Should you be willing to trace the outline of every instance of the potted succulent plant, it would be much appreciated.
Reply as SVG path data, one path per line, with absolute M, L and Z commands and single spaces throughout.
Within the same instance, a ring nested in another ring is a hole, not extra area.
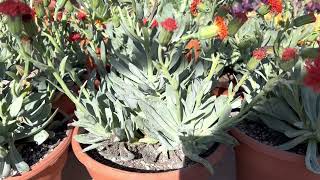
M 71 139 L 71 131 L 68 130 L 67 124 L 70 119 L 67 115 L 71 111 L 63 111 L 69 108 L 61 106 L 59 110 L 52 105 L 56 95 L 56 91 L 55 80 L 51 77 L 47 67 L 44 63 L 47 59 L 56 60 L 55 63 L 60 63 L 60 56 L 64 53 L 68 53 L 69 48 L 64 51 L 54 51 L 53 47 L 58 47 L 62 44 L 60 39 L 61 35 L 65 31 L 59 31 L 62 26 L 53 21 L 49 24 L 42 21 L 40 14 L 35 15 L 30 5 L 19 1 L 13 0 L 0 2 L 0 8 L 1 18 L 0 22 L 1 54 L 0 68 L 1 74 L 1 89 L 0 93 L 1 99 L 1 166 L 1 178 L 14 179 L 61 179 L 61 173 L 64 165 L 67 159 L 67 152 Z M 53 39 L 51 34 L 56 34 Z M 65 71 L 60 73 L 65 76 Z
M 232 109 L 237 108 L 241 105 L 241 98 L 235 95 L 239 88 L 252 73 L 247 74 L 234 88 L 232 84 L 228 87 L 228 96 L 211 96 L 211 89 L 214 88 L 221 73 L 228 62 L 227 41 L 228 32 L 227 19 L 222 17 L 228 13 L 225 9 L 226 2 L 222 1 L 216 2 L 185 1 L 181 2 L 153 1 L 113 1 L 106 4 L 99 0 L 90 2 L 84 1 L 81 5 L 88 14 L 89 21 L 94 20 L 97 8 L 102 10 L 109 9 L 109 14 L 101 19 L 107 22 L 107 28 L 101 30 L 103 35 L 109 41 L 101 40 L 98 48 L 96 42 L 92 43 L 83 50 L 89 53 L 94 64 L 87 81 L 82 85 L 78 81 L 80 88 L 78 96 L 68 88 L 61 75 L 60 71 L 50 59 L 45 63 L 40 63 L 49 69 L 62 91 L 73 101 L 76 107 L 76 119 L 73 125 L 78 127 L 74 132 L 74 138 L 72 144 L 74 152 L 78 158 L 86 167 L 93 179 L 122 179 L 127 178 L 132 179 L 143 178 L 154 179 L 193 178 L 207 179 L 213 171 L 212 165 L 216 164 L 223 158 L 226 146 L 222 144 L 236 144 L 234 140 L 226 131 L 232 123 L 230 116 Z M 248 64 L 249 72 L 253 71 L 259 64 L 259 58 L 254 57 Z M 68 67 L 67 57 L 63 61 L 64 67 Z M 94 84 L 98 74 L 100 84 Z M 104 67 L 110 66 L 109 73 Z M 93 37 L 94 41 L 100 38 Z M 80 33 L 86 34 L 87 30 Z
M 318 131 L 316 125 L 312 125 L 318 118 L 309 118 L 309 116 L 316 116 L 320 112 L 317 108 L 319 101 L 316 93 L 302 86 L 300 82 L 304 75 L 299 73 L 303 69 L 307 69 L 307 74 L 304 81 L 307 86 L 313 86 L 315 90 L 317 85 L 316 72 L 318 62 L 316 61 L 305 63 L 304 60 L 318 56 L 318 46 L 316 39 L 318 32 L 314 25 L 317 24 L 316 19 L 312 12 L 305 11 L 304 6 L 306 2 L 288 2 L 274 1 L 280 5 L 282 11 L 276 12 L 272 12 L 272 5 L 269 5 L 270 14 L 261 14 L 263 6 L 253 13 L 256 14 L 254 23 L 265 28 L 253 30 L 259 33 L 258 39 L 268 51 L 268 57 L 266 62 L 256 70 L 257 75 L 249 78 L 248 86 L 243 86 L 245 100 L 250 101 L 264 84 L 274 77 L 281 77 L 282 83 L 271 94 L 265 93 L 264 101 L 260 101 L 258 105 L 252 108 L 252 112 L 243 116 L 243 119 L 253 119 L 253 121 L 245 121 L 232 130 L 232 134 L 239 141 L 240 145 L 235 148 L 237 164 L 237 178 L 245 180 L 252 180 L 257 178 L 264 179 L 318 179 L 317 168 L 318 170 L 316 143 L 309 145 L 309 153 L 306 146 L 302 146 L 302 153 L 295 154 L 283 150 L 289 150 L 298 145 L 307 143 L 309 139 L 313 140 L 318 138 L 309 136 L 309 131 L 316 135 Z M 237 33 L 241 34 L 249 23 L 248 23 Z M 315 108 L 311 113 L 307 108 Z M 251 109 L 251 107 L 247 106 L 243 109 Z M 290 142 L 280 145 L 286 141 Z M 306 68 L 302 67 L 306 64 Z M 259 122 L 261 119 L 263 123 Z
M 110 39 L 111 45 L 106 48 L 103 42 L 100 47 L 101 56 L 97 57 L 95 52 L 88 48 L 97 66 L 96 71 L 100 74 L 101 83 L 97 90 L 94 84 L 93 78 L 89 79 L 80 91 L 80 99 L 75 102 L 77 109 L 75 113 L 77 119 L 73 124 L 78 127 L 74 134 L 73 148 L 77 157 L 86 167 L 93 178 L 98 179 L 149 178 L 147 179 L 190 178 L 195 177 L 195 171 L 199 171 L 202 180 L 209 177 L 209 171 L 213 172 L 212 166 L 223 158 L 226 146 L 214 142 L 234 143 L 233 139 L 223 130 L 228 127 L 223 121 L 229 117 L 232 106 L 236 106 L 238 101 L 225 96 L 217 97 L 211 97 L 210 93 L 213 81 L 219 74 L 223 62 L 218 55 L 206 58 L 209 62 L 189 63 L 182 52 L 185 42 L 192 38 L 185 36 L 184 42 L 177 42 L 181 36 L 185 35 L 184 30 L 189 22 L 183 20 L 182 16 L 173 6 L 178 4 L 166 3 L 162 2 L 145 6 L 146 14 L 151 13 L 149 17 L 144 18 L 142 9 L 137 9 L 145 5 L 142 1 L 135 4 L 122 4 L 115 6 L 113 16 L 118 16 L 121 20 L 121 27 L 113 22 L 106 33 Z M 199 156 L 212 148 L 216 150 L 206 159 Z M 110 74 L 104 68 L 107 62 L 105 52 L 109 52 Z M 207 170 L 200 165 L 185 164 L 188 159 L 201 163 L 209 169 Z M 218 36 L 219 29 L 208 36 Z M 136 25 L 140 26 L 138 31 L 134 30 Z M 152 13 L 152 7 L 161 9 L 161 10 L 154 9 Z M 188 13 L 191 20 L 191 15 L 186 7 Z M 128 11 L 123 11 L 120 7 L 124 8 Z M 133 11 L 130 15 L 125 13 Z M 219 28 L 216 24 L 211 26 Z M 92 77 L 96 77 L 94 71 Z M 179 15 L 174 18 L 173 14 Z
M 54 125 L 60 123 L 54 123 L 55 115 L 58 112 L 51 113 L 52 107 L 49 100 L 49 96 L 45 93 L 31 91 L 30 86 L 22 85 L 14 80 L 10 82 L 6 81 L 1 81 L 1 90 L 0 94 L 1 98 L 1 147 L 1 178 L 5 178 L 9 176 L 17 176 L 8 178 L 9 179 L 21 179 L 40 178 L 51 179 L 60 178 L 64 162 L 65 163 L 67 155 L 65 152 L 70 142 L 70 138 L 63 138 L 67 136 L 60 133 Z M 52 132 L 56 132 L 56 135 L 50 134 Z M 31 150 L 33 155 L 30 157 Z M 50 153 L 54 148 L 54 152 Z M 40 159 L 46 156 L 43 160 Z M 49 138 L 50 142 L 47 141 Z M 36 144 L 37 148 L 34 147 Z

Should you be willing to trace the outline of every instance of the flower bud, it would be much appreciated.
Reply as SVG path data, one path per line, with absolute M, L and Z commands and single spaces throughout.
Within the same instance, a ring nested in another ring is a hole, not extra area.
M 163 46 L 164 46 L 168 45 L 171 40 L 174 30 L 178 29 L 177 28 L 177 24 L 174 18 L 168 18 L 161 22 L 161 26 L 163 27 L 160 32 L 159 37 L 159 44 Z
M 316 16 L 315 18 L 314 14 L 309 14 L 305 15 L 298 17 L 297 18 L 293 20 L 293 26 L 298 27 L 308 24 L 316 22 Z
M 198 11 L 203 12 L 209 12 L 210 10 L 209 6 L 207 4 L 200 2 L 197 7 L 198 9 Z
M 282 50 L 281 51 L 281 59 L 279 63 L 281 69 L 285 70 L 283 71 L 288 71 L 292 69 L 295 65 L 296 64 L 298 55 L 297 54 L 297 49 L 293 48 L 286 48 Z
M 253 72 L 258 66 L 260 62 L 261 61 L 253 57 L 248 61 L 247 65 L 247 69 L 251 72 Z
M 120 17 L 117 15 L 113 15 L 112 18 L 112 22 L 114 27 L 118 28 L 120 25 Z
M 21 35 L 23 27 L 22 24 L 22 18 L 19 16 L 15 17 L 8 17 L 8 19 L 7 23 L 9 31 L 13 34 L 19 36 Z
M 261 5 L 257 10 L 257 13 L 261 15 L 262 16 L 263 16 L 269 13 L 270 11 L 270 7 L 269 6 L 264 4 L 265 5 Z
M 160 30 L 159 39 L 159 44 L 163 46 L 167 46 L 171 40 L 173 34 L 174 33 L 169 31 L 163 30 L 161 32 Z
M 252 72 L 257 68 L 260 63 L 260 61 L 267 57 L 267 52 L 265 48 L 260 48 L 255 50 L 254 49 L 252 57 L 247 64 L 247 69 L 251 72 Z
M 219 36 L 219 40 L 220 38 L 221 40 L 225 39 L 228 35 L 229 34 L 227 25 L 225 23 L 223 18 L 219 16 L 218 15 L 215 19 L 213 24 L 211 25 L 200 27 L 198 32 L 196 36 L 197 38 L 201 40 L 206 39 L 210 39 L 214 37 Z
M 219 28 L 217 26 L 213 25 L 209 25 L 207 26 L 203 26 L 199 28 L 198 35 L 198 39 L 202 40 L 206 39 L 210 39 L 218 35 Z
M 296 64 L 297 61 L 295 60 L 291 60 L 293 61 L 280 61 L 279 65 L 282 70 L 287 71 L 291 70 Z

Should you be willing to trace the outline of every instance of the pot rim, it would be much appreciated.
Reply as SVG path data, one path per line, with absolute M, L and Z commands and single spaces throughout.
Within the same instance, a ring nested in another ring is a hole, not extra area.
M 230 130 L 230 133 L 241 143 L 245 144 L 255 151 L 261 153 L 266 154 L 264 155 L 270 156 L 274 158 L 286 161 L 295 162 L 304 162 L 305 156 L 286 151 L 281 150 L 269 145 L 266 145 L 258 141 L 247 135 L 243 132 L 237 128 L 234 128 Z
M 19 176 L 15 176 L 6 178 L 5 180 L 11 180 L 26 179 L 30 179 L 37 175 L 52 165 L 65 153 L 66 153 L 66 149 L 67 149 L 71 141 L 73 129 L 68 129 L 67 132 L 67 136 L 60 142 L 58 146 L 54 148 L 52 152 L 48 153 L 45 157 L 32 166 L 30 171 L 23 173 Z
M 107 165 L 105 165 L 97 161 L 90 157 L 87 153 L 83 152 L 81 147 L 79 143 L 73 138 L 72 137 L 71 143 L 73 151 L 78 160 L 89 170 L 90 169 L 94 169 L 101 172 L 108 172 L 112 171 L 120 176 L 122 174 L 126 175 L 143 176 L 153 176 L 164 175 L 169 176 L 174 175 L 178 175 L 182 172 L 180 171 L 185 171 L 194 168 L 205 168 L 205 167 L 198 163 L 185 168 L 170 171 L 162 172 L 149 172 L 151 173 L 136 172 L 128 171 L 111 167 Z M 210 161 L 210 163 L 216 164 L 221 161 L 221 160 L 226 153 L 227 151 L 227 145 L 221 144 L 220 144 L 216 150 L 206 159 Z M 78 134 L 79 128 L 80 127 L 75 127 L 73 133 L 73 137 Z

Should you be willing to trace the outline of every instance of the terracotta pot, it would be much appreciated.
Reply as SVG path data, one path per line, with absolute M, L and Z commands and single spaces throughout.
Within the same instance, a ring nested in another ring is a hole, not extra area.
M 236 158 L 237 178 L 239 180 L 302 180 L 320 180 L 320 175 L 317 175 L 311 172 L 306 169 L 304 160 L 304 156 L 292 153 L 286 151 L 282 151 L 271 146 L 265 145 L 257 141 L 243 133 L 237 129 L 232 129 L 231 133 L 241 144 L 235 147 Z
M 189 167 L 178 170 L 171 171 L 167 172 L 151 173 L 145 173 L 131 172 L 123 170 L 113 168 L 100 163 L 96 161 L 82 151 L 80 144 L 73 138 L 72 141 L 72 146 L 74 153 L 78 159 L 87 169 L 91 177 L 95 180 L 144 180 L 142 179 L 151 180 L 196 180 L 194 179 L 201 180 L 207 180 L 210 178 L 210 174 L 206 168 L 199 164 L 196 164 Z M 211 164 L 215 165 L 221 161 L 225 155 L 228 147 L 224 145 L 220 145 L 216 151 L 211 155 L 207 158 Z M 73 135 L 74 136 L 78 134 L 78 128 L 75 128 Z
M 20 176 L 10 177 L 5 180 L 61 180 L 61 174 L 65 164 L 67 160 L 68 152 L 68 148 L 71 141 L 72 135 L 72 130 L 69 130 L 68 135 L 67 137 L 62 140 L 58 146 L 43 159 L 33 166 L 31 167 L 31 171 L 24 173 Z
M 66 95 L 62 94 L 58 94 L 56 98 L 53 101 L 53 108 L 59 108 L 59 111 L 67 115 L 73 115 L 75 110 L 75 106 L 74 104 Z

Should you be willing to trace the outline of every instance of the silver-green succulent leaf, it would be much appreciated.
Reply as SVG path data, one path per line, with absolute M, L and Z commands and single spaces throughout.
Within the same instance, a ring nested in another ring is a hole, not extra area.
M 263 103 L 255 107 L 255 111 L 254 116 L 260 119 L 269 127 L 286 135 L 291 140 L 286 143 L 279 145 L 278 147 L 283 150 L 289 150 L 300 144 L 308 144 L 305 160 L 307 169 L 315 173 L 320 174 L 320 165 L 318 161 L 318 155 L 319 151 L 318 146 L 320 143 L 320 95 L 317 93 L 306 87 L 299 85 L 286 82 L 283 82 L 274 92 L 271 98 L 266 99 Z
M 22 159 L 14 144 L 16 140 L 20 140 L 30 138 L 39 144 L 43 143 L 48 137 L 48 133 L 44 130 L 53 119 L 56 112 L 52 114 L 51 112 L 52 108 L 49 97 L 46 93 L 39 93 L 30 91 L 28 88 L 23 88 L 20 84 L 15 81 L 9 82 L 1 85 L 0 96 L 0 118 L 1 122 L 0 129 L 0 171 L 1 177 L 7 177 L 13 167 L 15 169 L 20 173 L 25 172 L 30 170 L 29 166 Z

